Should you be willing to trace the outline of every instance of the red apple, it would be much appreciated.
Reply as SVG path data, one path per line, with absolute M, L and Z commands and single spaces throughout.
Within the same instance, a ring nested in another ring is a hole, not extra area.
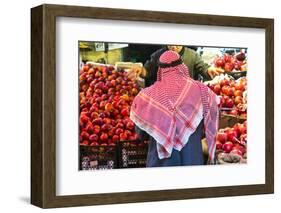
M 117 123 L 116 128 L 119 128 L 123 129 L 124 127 L 124 125 L 121 121 Z
M 117 104 L 120 109 L 122 108 L 122 106 L 126 104 L 126 103 L 124 99 L 120 99 Z M 120 98 L 121 98 L 121 97 L 120 96 Z
M 106 101 L 101 101 L 99 107 L 102 109 L 104 109 L 106 104 Z
M 244 61 L 246 58 L 246 56 L 244 52 L 240 52 L 240 53 L 236 55 L 236 59 L 239 61 Z
M 120 134 L 120 141 L 124 141 L 127 140 L 128 137 L 126 133 L 125 134 L 124 132 Z
M 236 130 L 235 132 L 233 128 L 231 129 L 226 132 L 227 134 L 227 140 L 232 142 L 236 142 L 237 141 L 237 137 L 238 137 Z
M 236 105 L 237 105 L 241 103 L 243 103 L 243 98 L 241 96 L 237 96 L 237 98 L 236 96 L 234 100 L 235 104 Z
M 232 56 L 228 54 L 224 54 L 223 59 L 225 63 L 233 61 L 232 60 Z
M 115 79 L 111 80 L 110 82 L 112 86 L 113 87 L 114 87 L 118 84 L 117 83 Z
M 124 130 L 120 128 L 117 128 L 115 132 L 116 135 L 121 135 L 119 134 L 123 133 Z
M 88 71 L 88 74 L 94 74 L 95 72 L 96 71 L 92 68 L 91 67 Z
M 128 94 L 125 94 L 120 97 L 121 98 L 126 101 L 129 101 L 129 97 Z
M 223 143 L 222 149 L 225 150 L 223 151 L 227 153 L 231 152 L 231 151 L 233 147 L 233 143 L 229 141 L 228 141 L 224 144 Z
M 101 95 L 102 94 L 102 90 L 100 89 L 95 89 L 95 93 Z
M 85 117 L 89 117 L 90 115 L 91 114 L 87 111 L 83 111 L 80 113 L 80 117 L 85 116 Z
M 89 65 L 84 65 L 83 67 L 83 71 L 88 71 L 89 69 Z
M 215 62 L 215 66 L 217 67 L 221 67 L 220 68 L 224 67 L 224 60 L 222 58 L 218 58 Z
M 229 85 L 229 80 L 225 79 L 222 79 L 220 82 L 221 87 L 222 86 L 226 86 Z
M 230 87 L 227 85 L 223 85 L 225 86 L 222 86 L 221 90 L 223 94 L 227 95 L 228 91 Z
M 228 87 L 228 89 L 227 89 L 225 94 L 229 96 L 230 97 L 234 95 L 235 88 L 233 87 Z
M 101 97 L 96 97 L 95 100 L 96 103 L 93 103 L 93 106 L 99 107 L 99 103 L 102 101 Z
M 95 125 L 93 128 L 94 130 L 92 131 L 96 134 L 99 134 L 100 132 L 100 126 L 99 125 Z
M 133 133 L 129 130 L 125 130 L 124 132 L 127 136 L 131 136 L 132 134 Z
M 101 127 L 101 129 L 104 133 L 104 131 L 108 131 L 109 127 L 109 124 L 103 124 Z
M 129 110 L 127 106 L 126 108 L 122 109 L 121 112 L 122 116 L 129 116 Z
M 219 141 L 216 141 L 216 149 L 218 150 L 222 149 L 223 144 Z
M 101 72 L 97 71 L 95 74 L 95 78 L 99 78 L 101 76 Z
M 115 120 L 111 120 L 111 125 L 115 127 L 117 123 Z
M 119 110 L 118 109 L 114 109 L 112 113 L 115 118 L 117 115 L 119 115 Z
M 247 151 L 246 147 L 238 144 L 236 144 L 234 148 L 238 149 L 242 152 L 243 156 L 246 152 Z
M 94 133 L 93 132 L 93 126 L 91 122 L 89 122 L 86 127 L 86 131 L 90 134 Z
M 100 137 L 100 139 L 102 142 L 106 142 L 108 139 L 108 135 L 106 133 L 102 133 Z
M 104 83 L 100 81 L 101 82 L 96 83 L 95 85 L 95 89 L 102 89 L 104 85 Z
M 103 123 L 107 124 L 111 124 L 111 121 L 113 121 L 109 118 L 108 117 L 110 116 L 103 118 Z
M 239 125 L 240 134 L 246 134 L 247 133 L 247 129 L 245 125 L 244 124 L 240 124 L 242 125 Z
M 92 125 L 97 125 L 101 126 L 103 123 L 103 122 L 102 118 L 98 118 L 94 119 L 92 123 L 94 124 Z
M 134 128 L 134 123 L 132 121 L 128 121 L 127 125 L 126 123 L 126 128 L 130 130 L 133 130 Z
M 138 136 L 134 136 L 132 135 L 128 137 L 128 140 L 133 141 L 138 140 Z
M 97 134 L 93 134 L 89 136 L 89 140 L 92 141 L 98 141 L 99 138 Z
M 109 75 L 107 78 L 108 81 L 111 82 L 109 81 L 113 80 L 113 75 Z M 112 87 L 112 84 L 111 85 Z
M 86 115 L 82 115 L 81 114 L 80 119 L 82 123 L 86 123 L 90 120 L 89 119 Z
M 103 120 L 102 119 L 106 117 L 105 111 L 103 111 L 102 109 L 98 111 L 100 112 L 99 115 L 100 119 L 101 118 L 102 122 L 101 126 L 103 124 Z
M 234 64 L 230 63 L 225 63 L 224 68 L 225 71 L 227 72 L 231 72 L 233 70 L 234 66 Z
M 104 118 L 109 118 L 110 116 L 110 112 L 106 111 L 102 112 L 104 113 Z
M 109 128 L 108 135 L 109 137 L 113 137 L 115 133 L 116 129 L 115 128 L 111 128 L 110 130 Z
M 119 84 L 122 82 L 122 77 L 120 76 L 118 77 L 116 79 L 116 83 Z M 120 73 L 118 74 L 120 75 Z
M 240 125 L 242 124 L 237 123 L 239 124 L 235 124 L 233 127 L 233 130 L 236 132 L 237 136 L 238 137 L 239 137 L 241 133 L 240 130 Z
M 234 96 L 237 97 L 238 96 L 242 96 L 243 94 L 244 93 L 240 90 L 235 90 L 234 92 Z
M 105 110 L 109 112 L 111 112 L 113 109 L 113 105 L 110 103 L 106 103 L 105 106 Z
M 91 143 L 90 146 L 99 146 L 99 143 L 95 141 Z
M 114 135 L 112 138 L 113 143 L 114 142 L 118 142 L 119 140 L 119 135 Z
M 84 146 L 88 146 L 89 145 L 89 141 L 85 140 L 81 142 L 80 145 Z
M 241 69 L 243 65 L 243 63 L 239 61 L 236 61 L 234 64 L 234 69 L 238 70 L 242 70 Z
M 225 132 L 221 131 L 220 130 L 217 134 L 217 140 L 221 142 L 221 143 L 225 143 L 227 140 L 227 134 Z
M 236 84 L 235 85 L 235 89 L 238 90 L 244 91 L 245 89 L 245 87 L 243 83 L 241 82 Z
M 107 94 L 103 94 L 101 97 L 102 100 L 107 100 L 108 99 L 108 95 Z
M 108 86 L 104 85 L 102 88 L 103 92 L 106 93 L 107 93 L 108 89 L 109 89 Z
M 229 98 L 229 99 L 226 100 L 225 105 L 227 108 L 233 108 L 234 104 L 233 100 Z
M 218 95 L 220 95 L 221 90 L 221 86 L 218 84 L 216 84 L 213 89 L 214 92 Z
M 84 140 L 88 140 L 89 139 L 89 135 L 86 131 L 82 131 L 80 135 L 81 135 L 81 136 Z
M 115 101 L 117 101 L 117 108 L 118 106 L 118 102 L 120 99 L 120 95 L 119 95 L 115 93 L 115 97 L 112 99 Z M 115 106 L 114 105 L 114 107 L 115 107 Z
M 108 94 L 111 95 L 115 93 L 115 89 L 116 88 L 112 87 L 108 89 Z

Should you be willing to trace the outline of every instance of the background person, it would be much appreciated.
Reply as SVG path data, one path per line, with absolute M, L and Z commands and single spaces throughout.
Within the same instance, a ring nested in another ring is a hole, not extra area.
M 157 77 L 158 65 L 159 58 L 165 51 L 170 50 L 177 52 L 181 57 L 184 63 L 189 69 L 189 73 L 190 77 L 196 80 L 198 79 L 200 74 L 204 79 L 210 80 L 217 75 L 218 75 L 223 71 L 219 68 L 211 67 L 203 61 L 198 53 L 192 49 L 187 47 L 181 46 L 170 46 L 168 45 L 158 50 L 151 55 L 149 61 L 148 59 L 143 68 L 138 68 L 132 69 L 129 73 L 129 77 L 134 80 L 139 76 L 145 79 L 145 87 L 152 85 L 156 81 Z

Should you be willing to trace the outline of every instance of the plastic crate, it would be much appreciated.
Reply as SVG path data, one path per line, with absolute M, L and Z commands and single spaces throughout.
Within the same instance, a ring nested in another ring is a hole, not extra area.
M 146 161 L 148 149 L 148 145 L 147 141 L 122 141 L 118 143 L 118 156 L 119 168 L 139 168 L 146 167 Z
M 116 146 L 80 146 L 80 156 L 79 169 L 82 170 L 99 170 L 112 169 L 119 168 L 117 164 L 118 160 L 117 154 L 118 154 Z

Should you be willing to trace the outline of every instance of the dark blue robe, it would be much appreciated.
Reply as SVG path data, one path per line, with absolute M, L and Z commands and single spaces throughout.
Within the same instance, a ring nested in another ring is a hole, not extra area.
M 157 151 L 156 144 L 157 143 L 154 138 L 148 135 L 143 131 L 138 128 L 137 127 L 137 132 L 141 138 L 141 139 L 145 139 L 145 138 L 149 140 L 147 159 L 147 164 L 146 162 L 147 167 L 158 167 L 173 166 L 196 165 L 202 165 L 204 164 L 204 160 L 201 141 L 203 133 L 203 119 L 200 124 L 198 126 L 195 132 L 190 136 L 188 141 L 186 145 L 183 147 L 181 151 L 178 151 L 174 149 L 173 150 L 170 158 L 160 159 L 159 160 Z

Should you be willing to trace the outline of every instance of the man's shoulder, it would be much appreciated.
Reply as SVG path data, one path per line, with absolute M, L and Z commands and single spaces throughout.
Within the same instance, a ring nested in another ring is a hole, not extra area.
M 185 50 L 184 54 L 187 54 L 196 56 L 197 54 L 198 53 L 194 50 L 190 48 L 186 47 L 185 46 Z

